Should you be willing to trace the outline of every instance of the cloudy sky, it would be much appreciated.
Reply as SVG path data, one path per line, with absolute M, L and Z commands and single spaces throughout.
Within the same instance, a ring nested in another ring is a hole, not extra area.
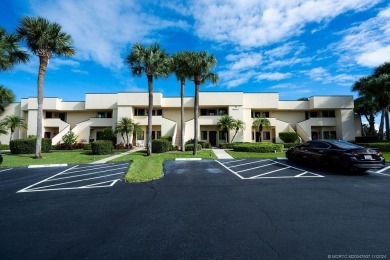
M 85 99 L 85 93 L 109 93 L 133 91 L 147 91 L 146 77 L 135 78 L 131 76 L 130 70 L 124 61 L 134 43 L 150 44 L 157 41 L 170 54 L 183 50 L 205 50 L 215 55 L 218 61 L 215 71 L 220 76 L 220 82 L 215 85 L 205 84 L 200 88 L 204 91 L 279 92 L 282 100 L 289 100 L 316 95 L 357 95 L 350 91 L 352 84 L 359 78 L 370 74 L 374 67 L 390 60 L 390 3 L 386 0 L 239 0 L 198 0 L 194 1 L 176 0 L 165 1 L 151 0 L 139 1 L 123 0 L 1 0 L 0 5 L 0 25 L 10 32 L 15 32 L 22 16 L 41 16 L 60 24 L 65 32 L 71 35 L 77 54 L 71 58 L 55 57 L 50 61 L 45 80 L 45 96 L 60 97 L 67 101 L 80 101 Z M 16 92 L 17 99 L 36 95 L 38 59 L 32 55 L 29 63 L 18 65 L 10 71 L 0 73 L 0 83 Z M 165 96 L 178 96 L 180 87 L 174 76 L 154 81 L 155 91 L 162 91 Z M 193 95 L 193 82 L 187 82 L 186 95 Z

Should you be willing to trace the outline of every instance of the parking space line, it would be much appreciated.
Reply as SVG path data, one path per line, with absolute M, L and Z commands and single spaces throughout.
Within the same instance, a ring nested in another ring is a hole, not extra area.
M 76 175 L 64 177 L 47 180 L 50 181 L 54 181 L 63 179 L 67 179 L 77 177 L 83 176 L 96 174 L 101 173 L 108 172 L 116 170 L 125 169 L 127 169 L 127 167 L 119 167 L 121 168 L 109 169 L 101 171 L 95 171 L 91 173 L 88 173 Z M 78 172 L 74 172 L 72 173 L 76 173 Z
M 226 162 L 224 163 L 226 164 L 234 162 L 243 161 L 247 160 L 245 159 L 236 159 L 238 160 L 234 160 Z
M 0 170 L 0 172 L 2 172 L 12 170 L 12 168 L 7 168 L 9 169 L 4 169 Z
M 72 169 L 75 171 L 69 171 L 65 173 L 62 174 L 68 174 L 80 172 L 89 171 L 92 169 L 94 170 L 99 169 L 110 168 L 115 167 L 119 167 L 125 164 L 120 164 L 122 165 L 107 165 L 95 167 L 89 167 L 91 168 L 83 167 L 77 167 L 77 165 L 75 169 Z
M 388 169 L 390 169 L 390 166 L 383 168 L 382 169 L 375 172 L 376 173 L 381 173 L 387 170 Z
M 222 163 L 217 160 L 215 161 L 218 163 L 226 169 L 241 179 L 245 179 L 245 178 L 238 174 L 234 171 L 229 168 Z
M 261 176 L 268 175 L 268 174 L 276 172 L 290 168 L 291 167 L 285 167 L 287 168 L 282 168 L 275 170 L 265 173 L 255 176 L 250 177 L 249 179 L 253 179 Z
M 276 163 L 277 162 L 268 164 L 255 167 L 251 168 L 238 171 L 237 172 L 237 173 L 242 172 L 243 172 L 255 169 L 264 167 L 276 164 Z
M 266 160 L 260 160 L 258 161 L 257 161 L 246 163 L 236 165 L 230 166 L 230 168 L 237 167 L 245 165 L 257 163 L 265 161 Z
M 390 174 L 383 173 L 378 171 L 379 172 L 372 172 L 374 173 L 382 175 L 389 177 L 390 177 Z

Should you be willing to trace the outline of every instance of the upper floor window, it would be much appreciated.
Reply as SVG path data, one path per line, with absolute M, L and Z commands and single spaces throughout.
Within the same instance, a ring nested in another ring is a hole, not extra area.
M 98 118 L 112 118 L 112 112 L 98 112 L 97 115 Z
M 134 111 L 134 115 L 137 116 L 144 116 L 148 115 L 148 109 L 138 108 L 137 107 Z M 162 116 L 162 110 L 160 109 L 156 109 L 152 110 L 152 116 Z
M 322 111 L 322 117 L 335 117 L 335 111 L 334 110 L 331 110 L 327 111 Z
M 212 116 L 223 115 L 227 115 L 228 113 L 228 112 L 227 108 L 208 108 L 210 109 L 205 108 L 204 109 L 200 109 L 200 115 L 203 116 Z
M 269 118 L 270 116 L 270 115 L 269 111 L 256 111 L 252 110 L 251 113 L 251 117 L 254 118 Z

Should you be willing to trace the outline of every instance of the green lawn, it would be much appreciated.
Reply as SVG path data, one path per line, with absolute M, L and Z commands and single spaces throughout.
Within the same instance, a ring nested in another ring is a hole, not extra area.
M 263 153 L 245 152 L 241 152 L 230 150 L 226 150 L 226 152 L 236 159 L 254 158 L 269 159 L 275 159 L 279 157 L 285 157 L 285 152 L 269 153 Z
M 34 154 L 13 155 L 9 153 L 2 153 L 3 158 L 3 162 L 1 167 L 20 167 L 32 165 L 51 164 L 64 164 L 62 163 L 71 164 L 84 164 L 89 163 L 120 153 L 124 152 L 126 150 L 115 150 L 113 154 L 105 155 L 92 155 L 91 151 L 78 150 L 74 151 L 54 151 L 47 153 L 42 153 L 43 159 L 34 159 Z
M 181 152 L 179 151 L 170 152 L 159 154 L 153 154 L 150 156 L 146 156 L 146 151 L 138 151 L 125 156 L 123 156 L 110 162 L 115 162 L 132 161 L 131 167 L 125 177 L 126 180 L 130 182 L 137 182 L 148 181 L 156 179 L 161 178 L 163 170 L 163 162 L 166 160 L 173 160 L 177 158 L 193 158 L 212 159 L 216 159 L 215 154 L 210 150 L 202 150 L 198 152 L 196 156 L 192 155 L 192 151 Z

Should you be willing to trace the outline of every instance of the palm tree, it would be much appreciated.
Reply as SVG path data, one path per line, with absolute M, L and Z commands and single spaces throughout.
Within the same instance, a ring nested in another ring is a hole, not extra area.
M 138 123 L 134 122 L 133 125 L 133 140 L 136 140 L 137 139 L 137 135 L 143 131 L 143 130 L 142 126 Z
M 133 46 L 131 51 L 126 60 L 131 69 L 133 76 L 140 76 L 144 73 L 147 77 L 149 98 L 148 111 L 147 143 L 147 154 L 149 157 L 152 153 L 151 145 L 152 135 L 152 122 L 153 100 L 153 79 L 157 79 L 163 77 L 167 77 L 170 72 L 170 62 L 169 55 L 162 49 L 158 43 L 153 44 L 149 46 L 144 46 L 138 43 Z
M 23 129 L 27 129 L 27 125 L 23 118 L 13 115 L 12 115 L 5 117 L 5 118 L 1 123 L 2 126 L 7 129 L 10 129 L 11 133 L 10 134 L 10 141 L 12 140 L 12 136 L 16 129 L 18 128 Z
M 234 124 L 235 120 L 231 116 L 227 115 L 223 115 L 218 121 L 216 126 L 218 130 L 222 130 L 224 133 L 225 138 L 225 142 L 228 143 L 228 131 L 234 129 L 235 125 Z
M 245 123 L 241 120 L 238 119 L 234 120 L 233 124 L 234 128 L 232 129 L 235 129 L 235 133 L 231 141 L 232 144 L 234 139 L 235 138 L 238 132 L 238 131 L 243 130 L 245 130 Z
M 364 116 L 369 124 L 368 130 L 365 135 L 372 136 L 376 134 L 375 127 L 375 115 L 379 112 L 378 105 L 373 98 L 366 95 L 367 96 L 362 96 L 354 100 L 354 111 L 360 116 Z
M 126 136 L 126 146 L 129 150 L 130 149 L 129 140 L 129 135 L 133 132 L 134 128 L 134 121 L 130 118 L 126 117 L 122 117 L 116 125 L 116 127 L 115 132 L 121 134 L 123 140 L 125 140 L 124 136 L 125 138 Z
M 263 129 L 269 129 L 271 126 L 270 121 L 266 118 L 257 118 L 253 120 L 252 127 L 260 129 L 259 130 L 259 142 L 262 142 L 262 135 Z
M 181 149 L 184 153 L 185 149 L 185 143 L 184 138 L 185 132 L 184 111 L 184 97 L 185 81 L 186 79 L 192 77 L 189 73 L 188 62 L 189 53 L 187 52 L 178 52 L 173 55 L 172 60 L 172 68 L 173 74 L 174 72 L 178 81 L 179 79 L 181 86 L 180 96 L 181 98 L 181 138 L 180 142 L 181 146 Z
M 0 86 L 0 113 L 4 112 L 5 111 L 5 107 L 9 104 L 15 101 L 15 96 L 12 90 L 9 89 L 1 85 Z
M 192 51 L 188 53 L 188 71 L 191 76 L 191 80 L 193 80 L 195 85 L 195 95 L 194 118 L 194 142 L 193 155 L 196 155 L 197 151 L 198 137 L 198 125 L 199 103 L 199 91 L 200 85 L 204 83 L 209 80 L 214 84 L 218 82 L 219 79 L 217 74 L 211 72 L 211 69 L 215 68 L 217 61 L 214 55 L 208 55 L 207 51 L 196 52 Z
M 39 57 L 38 89 L 38 99 L 37 122 L 37 137 L 35 158 L 42 158 L 41 150 L 42 130 L 43 97 L 44 87 L 44 79 L 49 61 L 54 55 L 61 56 L 71 56 L 75 54 L 75 51 L 72 45 L 72 41 L 71 36 L 61 31 L 61 27 L 59 24 L 50 22 L 44 18 L 40 17 L 35 18 L 31 17 L 24 17 L 21 22 L 21 24 L 17 30 L 19 36 L 26 42 L 27 46 L 33 53 Z
M 14 34 L 7 34 L 5 29 L 0 27 L 0 71 L 4 71 L 10 69 L 16 64 L 22 62 L 27 62 L 29 58 L 27 53 L 20 49 L 18 36 Z

